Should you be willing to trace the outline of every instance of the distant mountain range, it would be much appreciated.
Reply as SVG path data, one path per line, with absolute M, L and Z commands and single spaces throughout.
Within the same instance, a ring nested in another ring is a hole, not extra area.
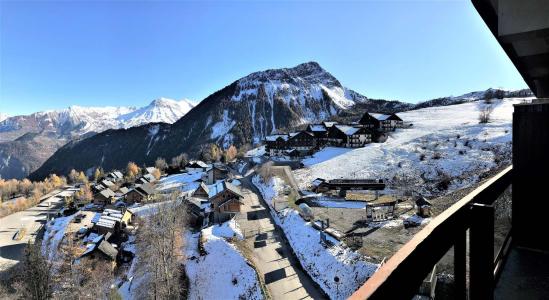
M 108 129 L 127 128 L 153 122 L 160 123 L 172 123 L 176 121 L 193 108 L 194 104 L 188 100 L 177 101 L 172 99 L 160 98 L 141 108 L 129 107 L 90 107 L 72 106 L 66 109 L 39 112 L 28 115 L 10 117 L 4 114 L 0 115 L 0 178 L 23 178 L 36 169 L 59 148 L 71 140 L 90 136 Z
M 264 136 L 281 131 L 292 130 L 306 123 L 339 118 L 354 118 L 366 111 L 385 112 L 399 112 L 429 106 L 448 105 L 481 99 L 496 89 L 466 94 L 461 96 L 436 99 L 418 104 L 371 99 L 345 87 L 333 76 L 315 62 L 308 62 L 292 68 L 274 69 L 253 73 L 236 81 L 207 97 L 176 122 L 172 124 L 148 124 L 127 129 L 108 130 L 90 137 L 73 140 L 61 148 L 30 176 L 34 179 L 39 179 L 51 173 L 66 174 L 73 168 L 90 172 L 99 165 L 107 170 L 115 168 L 123 168 L 129 160 L 141 164 L 152 165 L 157 157 L 171 158 L 185 151 L 192 156 L 197 154 L 201 146 L 208 143 L 215 143 L 224 147 L 258 143 Z M 520 91 L 525 97 L 530 91 Z

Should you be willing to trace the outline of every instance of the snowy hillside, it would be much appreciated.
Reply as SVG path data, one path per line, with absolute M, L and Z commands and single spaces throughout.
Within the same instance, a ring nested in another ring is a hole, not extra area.
M 362 148 L 352 150 L 348 149 L 326 148 L 317 153 L 313 157 L 304 160 L 305 168 L 294 171 L 296 177 L 302 187 L 306 187 L 317 177 L 328 179 L 341 178 L 383 178 L 388 181 L 389 187 L 414 189 L 429 195 L 441 193 L 469 185 L 479 180 L 479 174 L 510 163 L 512 119 L 513 104 L 520 103 L 522 99 L 513 99 L 493 100 L 493 110 L 490 123 L 479 125 L 479 110 L 487 104 L 483 100 L 450 106 L 428 108 L 400 113 L 402 119 L 413 124 L 410 128 L 401 129 L 391 135 L 385 143 L 374 143 Z M 441 184 L 444 180 L 448 184 Z

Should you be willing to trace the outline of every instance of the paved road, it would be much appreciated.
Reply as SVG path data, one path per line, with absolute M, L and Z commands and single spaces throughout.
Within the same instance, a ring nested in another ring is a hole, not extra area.
M 252 258 L 254 265 L 258 268 L 259 275 L 263 277 L 270 294 L 273 299 L 320 299 L 325 298 L 324 294 L 318 290 L 316 285 L 308 275 L 299 267 L 299 263 L 282 237 L 283 233 L 280 229 L 274 226 L 274 222 L 260 194 L 250 181 L 250 176 L 240 179 L 242 183 L 242 189 L 244 196 L 244 203 L 241 214 L 237 218 L 237 222 L 245 235 L 247 244 L 252 251 Z
M 23 256 L 25 246 L 29 241 L 33 243 L 41 227 L 46 221 L 49 214 L 54 214 L 62 204 L 62 197 L 52 196 L 35 207 L 9 215 L 0 219 L 0 278 L 3 272 L 8 270 L 19 262 Z M 25 233 L 21 240 L 14 240 L 13 237 L 21 228 L 25 228 Z M 55 191 L 53 194 L 54 195 L 61 191 Z M 4 276 L 9 275 L 5 272 Z

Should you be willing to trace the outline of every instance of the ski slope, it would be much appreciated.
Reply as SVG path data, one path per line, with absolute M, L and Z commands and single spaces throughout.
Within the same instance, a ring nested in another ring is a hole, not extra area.
M 293 171 L 301 188 L 307 188 L 315 178 L 333 179 L 338 178 L 382 178 L 388 181 L 389 186 L 397 189 L 404 186 L 411 187 L 426 195 L 431 195 L 464 187 L 479 181 L 479 174 L 509 163 L 511 158 L 512 120 L 513 105 L 522 102 L 524 98 L 509 98 L 511 99 L 493 100 L 491 119 L 488 124 L 479 124 L 479 111 L 487 104 L 483 101 L 472 102 L 448 106 L 434 107 L 399 113 L 402 119 L 413 126 L 397 130 L 391 134 L 385 143 L 373 143 L 361 148 L 349 150 L 328 147 L 318 152 L 311 158 L 302 160 L 306 168 Z M 446 190 L 441 190 L 435 186 L 443 179 L 450 179 L 450 184 Z

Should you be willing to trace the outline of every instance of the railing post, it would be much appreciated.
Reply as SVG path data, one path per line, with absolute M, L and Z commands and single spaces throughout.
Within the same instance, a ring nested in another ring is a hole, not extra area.
M 471 207 L 471 217 L 472 219 L 470 231 L 470 269 L 470 299 L 474 300 L 479 299 L 493 299 L 494 283 L 494 206 L 490 205 L 478 204 L 474 203 Z
M 455 291 L 456 299 L 466 299 L 467 294 L 466 279 L 466 251 L 467 233 L 466 229 L 457 233 L 454 246 L 454 269 L 455 287 Z

